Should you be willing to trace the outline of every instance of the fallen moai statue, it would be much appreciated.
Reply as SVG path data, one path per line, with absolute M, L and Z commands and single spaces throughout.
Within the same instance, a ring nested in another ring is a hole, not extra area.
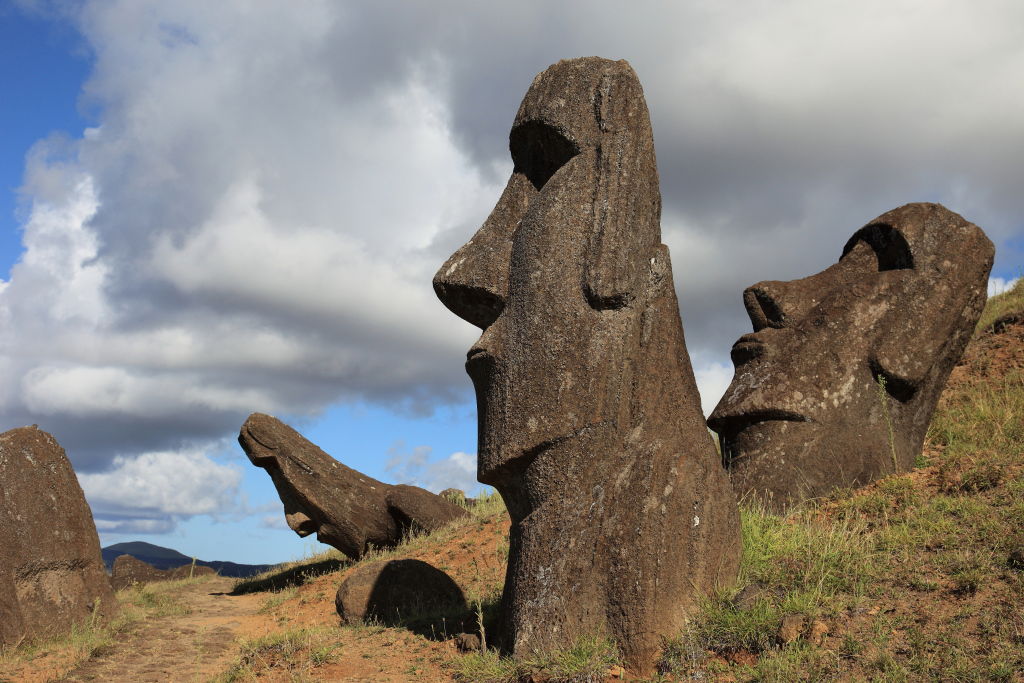
M 649 673 L 664 638 L 676 636 L 702 595 L 735 580 L 740 551 L 737 503 L 705 424 L 683 335 L 667 246 L 661 244 L 659 183 L 649 116 L 639 80 L 627 62 L 585 58 L 559 62 L 536 76 L 520 107 L 509 136 L 514 171 L 489 218 L 472 238 L 449 258 L 434 278 L 435 293 L 451 311 L 485 331 L 469 352 L 466 367 L 476 389 L 479 419 L 478 477 L 502 493 L 512 520 L 508 566 L 500 616 L 503 648 L 517 657 L 568 647 L 580 637 L 595 634 L 613 637 L 632 669 Z
M 14 429 L 0 434 L 0 645 L 14 645 L 27 638 L 56 636 L 87 620 L 103 620 L 115 611 L 116 603 L 101 555 L 99 541 L 91 511 L 65 452 L 51 435 L 33 426 Z
M 371 546 L 379 548 L 396 546 L 408 532 L 431 531 L 466 514 L 464 509 L 435 494 L 415 486 L 386 484 L 364 475 L 340 463 L 286 424 L 269 415 L 254 412 L 242 426 L 238 440 L 252 463 L 267 470 L 285 507 L 286 522 L 301 538 L 315 533 L 318 541 L 331 545 L 352 558 L 360 558 Z
M 130 555 L 125 554 L 117 557 L 112 565 L 111 583 L 114 590 L 119 590 L 136 584 L 192 578 L 207 575 L 213 575 L 217 572 L 211 567 L 200 565 L 185 565 L 164 571 Z
M 838 487 L 856 487 L 893 472 L 910 469 L 921 451 L 926 430 L 945 382 L 971 337 L 986 300 L 987 279 L 993 262 L 994 247 L 980 228 L 938 204 L 915 203 L 885 213 L 856 232 L 846 244 L 839 262 L 819 273 L 800 280 L 759 282 L 744 291 L 744 302 L 755 332 L 741 337 L 731 349 L 736 376 L 707 422 L 721 436 L 722 454 L 738 496 L 754 495 L 776 510 L 806 499 L 826 495 Z

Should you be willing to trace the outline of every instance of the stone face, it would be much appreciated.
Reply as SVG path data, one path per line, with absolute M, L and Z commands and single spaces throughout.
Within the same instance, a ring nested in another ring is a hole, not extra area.
M 91 511 L 65 452 L 51 435 L 34 427 L 23 427 L 0 434 L 0 624 L 0 644 L 14 644 L 26 638 L 55 636 L 90 618 L 96 608 L 103 619 L 114 612 L 116 605 L 101 555 L 99 541 Z
M 434 277 L 434 289 L 447 308 L 485 331 L 468 353 L 467 369 L 476 389 L 479 420 L 478 479 L 501 492 L 512 520 L 508 569 L 502 604 L 501 626 L 504 649 L 518 657 L 567 646 L 581 636 L 596 633 L 614 637 L 633 669 L 650 671 L 661 637 L 677 633 L 700 593 L 734 580 L 740 552 L 736 502 L 706 429 L 682 331 L 667 248 L 661 242 L 659 184 L 649 117 L 640 83 L 628 62 L 586 58 L 559 62 L 536 77 L 518 110 L 509 139 L 514 172 L 492 213 L 472 239 L 451 256 Z
M 114 590 L 120 590 L 137 583 L 144 583 L 192 578 L 205 575 L 217 574 L 211 567 L 200 565 L 194 567 L 186 565 L 167 570 L 162 570 L 132 556 L 126 554 L 116 557 L 112 567 L 111 583 Z
M 981 229 L 938 204 L 908 204 L 878 217 L 849 238 L 838 263 L 813 276 L 788 282 L 769 281 L 756 284 L 744 291 L 744 302 L 755 332 L 741 337 L 731 349 L 736 376 L 707 422 L 721 437 L 723 457 L 738 495 L 754 495 L 776 510 L 808 498 L 826 495 L 837 487 L 853 487 L 913 466 L 937 401 L 948 376 L 970 338 L 986 299 L 987 280 L 995 249 Z
M 444 614 L 462 617 L 468 609 L 462 590 L 446 573 L 423 561 L 412 559 L 371 562 L 353 570 L 340 585 L 336 595 L 336 609 L 344 624 L 353 625 L 368 620 L 388 624 L 394 624 L 436 614 Z
M 352 558 L 360 558 L 369 547 L 394 547 L 408 531 L 430 531 L 466 514 L 464 509 L 426 490 L 411 486 L 386 484 L 366 476 L 340 463 L 288 426 L 271 416 L 254 412 L 244 424 L 239 435 L 239 442 L 252 463 L 267 470 L 284 504 L 287 524 L 302 538 L 316 532 L 317 541 L 331 545 Z

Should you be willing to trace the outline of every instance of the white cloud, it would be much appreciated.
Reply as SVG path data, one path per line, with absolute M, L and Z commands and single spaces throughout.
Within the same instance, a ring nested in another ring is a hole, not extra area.
M 732 364 L 713 362 L 700 363 L 698 359 L 694 359 L 694 373 L 701 399 L 702 409 L 705 416 L 710 415 L 732 381 L 734 370 Z
M 148 518 L 111 519 L 96 518 L 95 523 L 98 532 L 105 535 L 110 534 L 151 534 L 160 535 L 173 532 L 177 525 L 177 521 L 171 517 Z
M 408 450 L 403 440 L 394 443 L 389 450 L 389 459 L 385 467 L 397 483 L 416 485 L 437 493 L 447 488 L 457 488 L 471 495 L 484 487 L 476 479 L 477 462 L 476 455 L 458 451 L 441 460 L 431 462 L 430 457 L 433 449 L 428 446 L 417 446 Z
M 238 468 L 218 464 L 199 451 L 151 452 L 132 457 L 116 456 L 110 471 L 95 473 L 80 473 L 78 477 L 101 531 L 127 531 L 127 527 L 161 526 L 173 528 L 171 519 L 231 512 L 237 505 L 237 497 L 242 475 Z
M 1019 282 L 1020 278 L 1015 278 L 1007 279 L 1000 277 L 989 278 L 987 291 L 989 297 L 1004 293 L 1011 289 Z

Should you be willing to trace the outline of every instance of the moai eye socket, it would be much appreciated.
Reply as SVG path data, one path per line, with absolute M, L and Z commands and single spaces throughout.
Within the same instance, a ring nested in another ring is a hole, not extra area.
M 875 253 L 879 272 L 902 269 L 914 269 L 914 260 L 909 245 L 901 233 L 889 225 L 882 223 L 874 223 L 866 226 L 855 233 L 844 247 L 842 257 L 846 257 L 854 248 L 858 242 L 864 242 L 870 246 Z
M 514 172 L 522 172 L 538 191 L 542 188 L 558 169 L 579 153 L 578 146 L 549 124 L 539 121 L 528 121 L 513 128 L 510 134 L 510 150 L 514 163 Z

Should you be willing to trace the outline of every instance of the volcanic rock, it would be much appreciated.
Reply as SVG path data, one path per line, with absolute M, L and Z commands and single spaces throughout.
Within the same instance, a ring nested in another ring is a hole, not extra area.
M 391 624 L 443 615 L 459 618 L 464 616 L 468 609 L 463 591 L 446 573 L 423 561 L 412 559 L 372 562 L 353 570 L 340 585 L 336 595 L 336 609 L 343 623 L 351 625 L 367 621 Z
M 466 514 L 464 509 L 437 495 L 418 487 L 403 485 L 389 485 L 366 476 L 338 462 L 289 426 L 269 415 L 254 413 L 244 422 L 238 440 L 252 463 L 267 470 L 284 504 L 286 521 L 289 527 L 303 538 L 315 532 L 318 541 L 331 545 L 352 558 L 359 558 L 371 547 L 383 548 L 396 546 L 407 533 L 433 530 Z
M 193 566 L 189 565 L 182 566 L 167 570 L 162 570 L 132 556 L 127 554 L 116 557 L 112 569 L 111 583 L 114 590 L 120 590 L 135 584 L 191 578 L 206 575 L 216 574 L 215 570 L 209 567 L 200 565 Z
M 912 203 L 883 214 L 853 234 L 836 264 L 803 280 L 760 282 L 744 291 L 744 302 L 755 333 L 742 336 L 731 349 L 736 376 L 707 422 L 720 435 L 723 457 L 737 494 L 755 496 L 777 511 L 804 499 L 823 496 L 840 487 L 856 487 L 889 474 L 910 469 L 921 451 L 925 432 L 947 377 L 970 339 L 986 299 L 987 280 L 995 249 L 981 229 L 939 204 Z
M 51 435 L 33 426 L 14 429 L 0 435 L 0 640 L 0 644 L 15 644 L 23 639 L 58 635 L 87 619 L 108 617 L 115 611 L 116 604 L 100 553 L 100 546 L 91 511 L 65 452 Z
M 509 138 L 514 169 L 501 198 L 478 232 L 443 265 L 434 278 L 435 293 L 451 311 L 485 331 L 468 353 L 467 369 L 476 389 L 479 420 L 478 477 L 499 490 L 512 518 L 509 559 L 501 611 L 502 648 L 519 658 L 567 647 L 583 635 L 613 636 L 632 670 L 650 673 L 663 638 L 677 634 L 701 595 L 735 579 L 740 549 L 737 504 L 705 425 L 683 335 L 667 246 L 661 244 L 659 183 L 649 116 L 640 83 L 629 64 L 592 57 L 559 62 L 536 77 L 519 108 Z

